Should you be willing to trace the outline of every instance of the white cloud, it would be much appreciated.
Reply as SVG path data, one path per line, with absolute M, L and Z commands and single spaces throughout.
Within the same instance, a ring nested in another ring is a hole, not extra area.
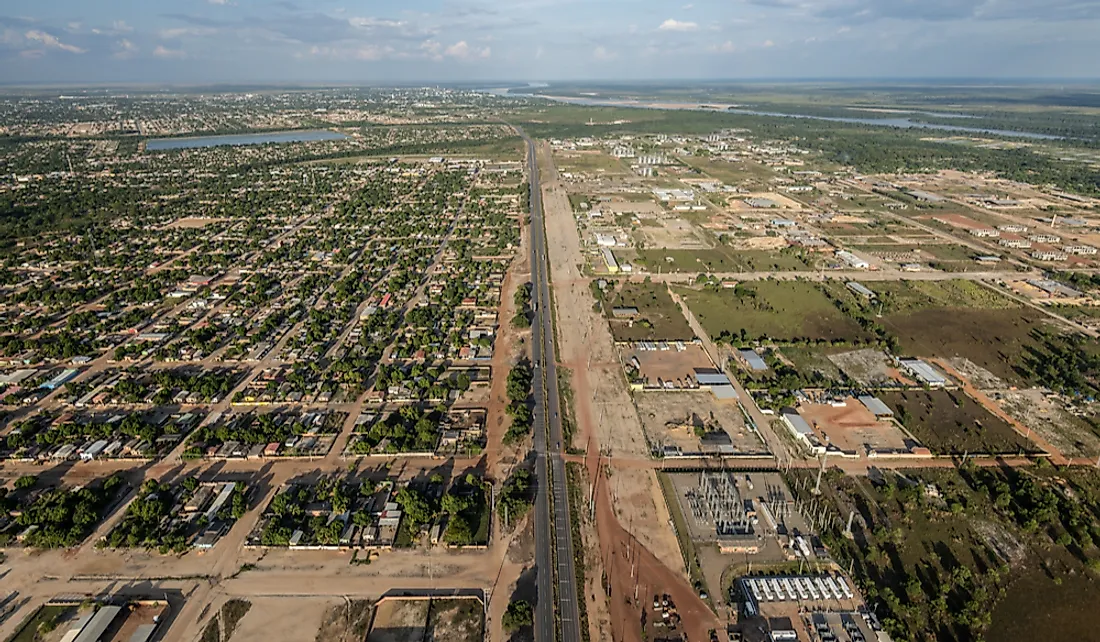
M 129 25 L 126 21 L 122 20 L 117 20 L 112 23 L 112 27 L 115 32 L 120 33 L 128 33 L 133 31 L 133 27 Z
M 487 47 L 482 48 L 472 47 L 464 40 L 456 43 L 447 48 L 443 51 L 443 55 L 461 60 L 484 59 L 488 59 L 491 55 L 491 49 Z
M 765 48 L 769 48 L 774 46 L 774 42 L 773 41 L 769 39 L 764 42 L 763 45 Z
M 222 5 L 222 6 L 230 4 L 229 0 L 207 0 L 208 3 L 214 5 Z
M 686 11 L 689 10 L 693 9 L 695 5 L 691 3 L 683 5 L 682 9 Z
M 736 51 L 736 48 L 732 40 L 730 40 L 720 44 L 710 46 L 708 50 L 713 53 L 732 53 Z
M 217 33 L 217 29 L 210 27 L 183 27 L 179 28 L 164 29 L 157 32 L 160 38 L 166 40 L 174 40 L 185 37 L 200 37 L 213 35 Z
M 597 46 L 593 52 L 593 58 L 600 61 L 608 61 L 616 59 L 618 55 L 602 46 Z
M 137 46 L 127 39 L 121 39 L 115 43 L 114 53 L 113 51 L 112 56 L 113 58 L 122 60 L 132 58 L 138 51 Z
M 310 56 L 346 61 L 350 60 L 359 61 L 378 61 L 390 57 L 394 52 L 393 48 L 388 46 L 364 45 L 335 47 L 325 46 L 312 46 L 308 52 Z
M 153 52 L 153 56 L 164 59 L 181 59 L 185 58 L 187 54 L 183 50 L 177 49 L 170 49 L 160 45 L 158 45 Z
M 36 30 L 30 30 L 23 35 L 29 41 L 37 42 L 49 49 L 57 49 L 76 54 L 82 54 L 87 51 L 75 46 L 62 43 L 59 39 L 52 35 L 42 31 Z
M 670 18 L 664 21 L 658 28 L 658 30 L 665 31 L 686 32 L 698 30 L 698 23 L 687 21 L 679 21 Z
M 383 28 L 397 28 L 404 27 L 407 23 L 402 21 L 379 19 L 368 17 L 352 17 L 347 21 L 351 26 L 364 29 Z

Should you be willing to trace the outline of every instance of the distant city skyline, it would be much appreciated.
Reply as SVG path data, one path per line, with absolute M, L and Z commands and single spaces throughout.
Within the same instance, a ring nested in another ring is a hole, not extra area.
M 396 4 L 362 0 L 294 2 L 283 0 L 38 0 L 7 0 L 0 9 L 0 83 L 401 83 L 511 79 L 560 80 L 898 78 L 999 78 L 1066 79 L 1098 77 L 1094 63 L 1100 56 L 1100 1 L 1080 0 L 698 0 L 691 2 L 659 2 L 652 0 L 412 0 Z

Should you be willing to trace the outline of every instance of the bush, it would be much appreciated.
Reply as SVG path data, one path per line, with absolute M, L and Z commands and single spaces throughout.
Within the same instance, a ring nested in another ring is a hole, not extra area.
M 510 603 L 503 618 L 502 623 L 505 629 L 509 631 L 515 631 L 521 628 L 533 625 L 533 609 L 531 604 L 525 600 L 518 600 Z

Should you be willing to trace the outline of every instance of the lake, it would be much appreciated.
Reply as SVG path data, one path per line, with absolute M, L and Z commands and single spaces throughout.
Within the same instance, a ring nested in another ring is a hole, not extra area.
M 295 131 L 199 137 L 150 139 L 146 145 L 146 151 L 156 151 L 227 146 L 254 145 L 260 144 L 306 142 L 347 139 L 346 135 L 337 132 L 326 130 L 305 130 Z

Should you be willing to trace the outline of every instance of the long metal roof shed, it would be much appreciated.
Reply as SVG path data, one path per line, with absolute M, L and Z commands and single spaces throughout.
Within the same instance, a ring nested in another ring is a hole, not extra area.
M 895 414 L 887 405 L 876 397 L 869 395 L 862 395 L 857 398 L 869 411 L 877 417 L 891 417 Z
M 100 642 L 101 638 L 115 618 L 116 618 L 122 609 L 118 606 L 102 606 L 95 614 L 87 625 L 76 639 L 75 642 Z
M 814 433 L 812 429 L 802 416 L 792 409 L 782 411 L 782 417 L 792 428 L 796 432 L 805 436 L 813 435 Z
M 694 375 L 699 386 L 709 386 L 730 385 L 729 377 L 714 369 L 695 368 Z
M 756 371 L 764 371 L 768 370 L 768 366 L 761 356 L 754 349 L 741 349 L 739 352 L 741 357 L 747 362 L 751 370 Z

